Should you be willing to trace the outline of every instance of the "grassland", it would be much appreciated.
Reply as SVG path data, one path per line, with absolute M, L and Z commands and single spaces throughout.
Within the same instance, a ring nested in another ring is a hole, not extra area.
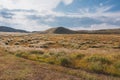
M 117 35 L 91 34 L 68 34 L 70 35 L 64 34 L 60 34 L 62 35 L 56 34 L 34 34 L 28 33 L 30 34 L 10 33 L 1 33 L 0 36 L 0 80 L 120 80 L 120 35 L 115 34 Z

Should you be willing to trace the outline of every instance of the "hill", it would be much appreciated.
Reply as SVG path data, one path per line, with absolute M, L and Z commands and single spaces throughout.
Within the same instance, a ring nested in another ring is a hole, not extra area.
M 107 29 L 95 30 L 79 30 L 75 32 L 78 34 L 120 34 L 120 29 L 119 28 L 117 29 Z
M 47 30 L 43 31 L 36 31 L 32 32 L 35 33 L 48 34 L 120 34 L 120 28 L 116 29 L 108 29 L 94 30 L 75 30 L 77 31 L 72 30 L 62 27 L 58 27 L 56 28 L 51 28 Z M 0 26 L 0 32 L 19 32 L 24 33 L 28 32 L 28 31 L 17 29 L 12 28 L 4 26 Z
M 0 26 L 0 32 L 19 32 L 26 33 L 28 31 L 17 29 L 16 29 L 4 26 Z
M 108 29 L 96 30 L 92 31 L 93 33 L 98 34 L 120 34 L 120 28 L 116 29 Z
M 54 34 L 75 34 L 76 32 L 72 30 L 62 27 L 58 27 L 56 28 L 52 28 L 47 30 L 42 33 L 44 33 L 49 34 L 47 33 Z
M 120 28 L 116 29 L 108 29 L 94 30 L 75 30 L 77 31 L 72 30 L 62 27 L 59 27 L 55 28 L 51 28 L 47 30 L 43 31 L 34 31 L 34 33 L 48 34 L 120 34 Z

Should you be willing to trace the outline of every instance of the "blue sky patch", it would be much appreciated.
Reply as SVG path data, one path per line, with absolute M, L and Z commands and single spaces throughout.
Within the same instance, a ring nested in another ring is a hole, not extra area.
M 105 29 L 120 28 L 120 8 L 120 4 L 119 0 L 51 0 L 51 2 L 48 0 L 0 0 L 0 26 L 5 26 L 12 27 L 18 29 L 22 29 L 30 31 L 40 31 L 55 27 L 60 27 L 60 26 L 76 30 L 80 29 L 85 30 L 101 29 Z

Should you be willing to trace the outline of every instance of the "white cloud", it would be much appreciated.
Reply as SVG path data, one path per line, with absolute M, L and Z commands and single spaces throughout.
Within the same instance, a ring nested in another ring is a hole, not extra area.
M 46 24 L 39 23 L 35 20 L 34 19 L 32 20 L 27 18 L 25 15 L 29 15 L 31 13 L 27 12 L 12 12 L 16 15 L 12 16 L 12 18 L 5 18 L 1 16 L 0 17 L 0 22 L 4 22 L 3 23 L 8 25 L 2 25 L 4 26 L 8 26 L 13 25 L 11 27 L 18 29 L 21 29 L 29 31 L 41 31 L 51 28 L 49 25 L 44 25 Z
M 112 6 L 103 6 L 99 7 L 93 7 L 91 11 L 91 8 L 81 8 L 78 13 L 73 13 L 67 16 L 75 17 L 80 17 L 78 18 L 87 17 L 93 18 L 100 17 L 104 17 L 102 16 L 107 17 L 118 17 L 119 16 L 120 18 L 120 12 L 109 12 L 110 9 L 114 7 Z M 71 16 L 71 15 L 72 15 L 73 16 Z
M 112 6 L 102 6 L 100 7 L 95 7 L 93 12 L 92 10 L 91 12 L 91 8 L 84 8 L 80 9 L 80 11 L 76 13 L 72 13 L 64 14 L 64 16 L 74 18 L 85 18 L 85 17 L 94 19 L 98 21 L 107 22 L 116 22 L 120 21 L 120 11 L 114 12 L 108 11 L 112 8 L 114 7 Z
M 105 29 L 109 29 L 120 28 L 120 26 L 108 24 L 107 23 L 103 23 L 101 24 L 95 24 L 91 25 L 90 29 L 93 30 Z
M 39 30 L 44 30 L 50 28 L 50 26 L 46 24 L 39 23 L 35 20 L 34 19 L 32 20 L 27 18 L 26 15 L 28 16 L 29 15 L 36 15 L 38 17 L 46 17 L 48 15 L 52 16 L 50 17 L 45 19 L 44 21 L 48 22 L 52 22 L 54 21 L 54 17 L 57 16 L 61 16 L 65 15 L 62 13 L 58 13 L 51 10 L 55 8 L 56 8 L 59 3 L 62 2 L 66 5 L 68 5 L 72 3 L 74 1 L 72 0 L 0 0 L 0 10 L 2 10 L 4 8 L 10 10 L 18 9 L 21 10 L 34 10 L 37 12 L 29 12 L 25 11 L 27 12 L 21 11 L 12 11 L 13 14 L 14 14 L 11 19 L 3 18 L 5 17 L 0 16 L 0 22 L 7 24 L 13 25 L 14 28 L 22 29 L 30 31 Z
M 38 24 L 37 20 L 33 19 L 29 19 L 25 16 L 29 16 L 34 15 L 38 18 L 49 16 L 51 17 L 49 17 L 44 19 L 45 22 L 54 22 L 56 17 L 60 17 L 77 19 L 80 18 L 88 18 L 95 19 L 97 21 L 101 21 L 104 23 L 98 24 L 94 23 L 94 24 L 88 26 L 88 28 L 82 27 L 75 27 L 71 29 L 85 29 L 89 30 L 98 29 L 117 28 L 119 28 L 120 26 L 112 25 L 108 23 L 113 22 L 118 22 L 119 24 L 120 18 L 120 12 L 110 12 L 109 10 L 115 6 L 103 6 L 101 3 L 101 6 L 97 7 L 92 7 L 94 11 L 91 11 L 91 7 L 87 8 L 81 8 L 79 12 L 72 13 L 56 12 L 51 9 L 57 8 L 56 7 L 61 1 L 66 5 L 72 4 L 71 3 L 75 0 L 0 0 L 0 9 L 5 8 L 11 10 L 17 9 L 22 10 L 22 9 L 27 10 L 32 10 L 30 9 L 37 11 L 35 12 L 16 11 L 12 11 L 13 14 L 16 14 L 12 16 L 12 19 L 4 18 L 1 15 L 0 18 L 0 22 L 8 23 L 17 26 L 14 28 L 18 28 L 27 30 L 32 31 L 37 30 L 44 30 L 52 27 L 52 26 L 39 22 Z M 71 24 L 76 24 L 74 23 L 73 23 Z M 78 21 L 77 23 L 79 23 Z
M 112 4 L 111 6 L 106 6 L 96 7 L 96 12 L 98 13 L 102 13 L 107 11 L 111 9 L 112 8 L 113 8 Z
M 31 9 L 39 11 L 46 10 L 51 10 L 57 6 L 61 1 L 65 3 L 67 5 L 71 4 L 73 1 L 74 0 L 0 0 L 0 6 L 4 8 L 11 9 Z
M 68 5 L 72 3 L 74 1 L 72 0 L 61 0 L 67 5 Z

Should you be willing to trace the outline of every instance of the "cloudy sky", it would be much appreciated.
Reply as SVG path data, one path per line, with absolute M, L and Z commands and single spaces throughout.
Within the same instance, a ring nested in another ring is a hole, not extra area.
M 0 0 L 0 26 L 6 26 L 18 29 L 22 29 L 30 31 L 40 31 L 45 30 L 49 28 L 62 26 L 68 28 L 76 30 L 80 29 L 93 30 L 97 29 L 120 28 L 120 0 Z

